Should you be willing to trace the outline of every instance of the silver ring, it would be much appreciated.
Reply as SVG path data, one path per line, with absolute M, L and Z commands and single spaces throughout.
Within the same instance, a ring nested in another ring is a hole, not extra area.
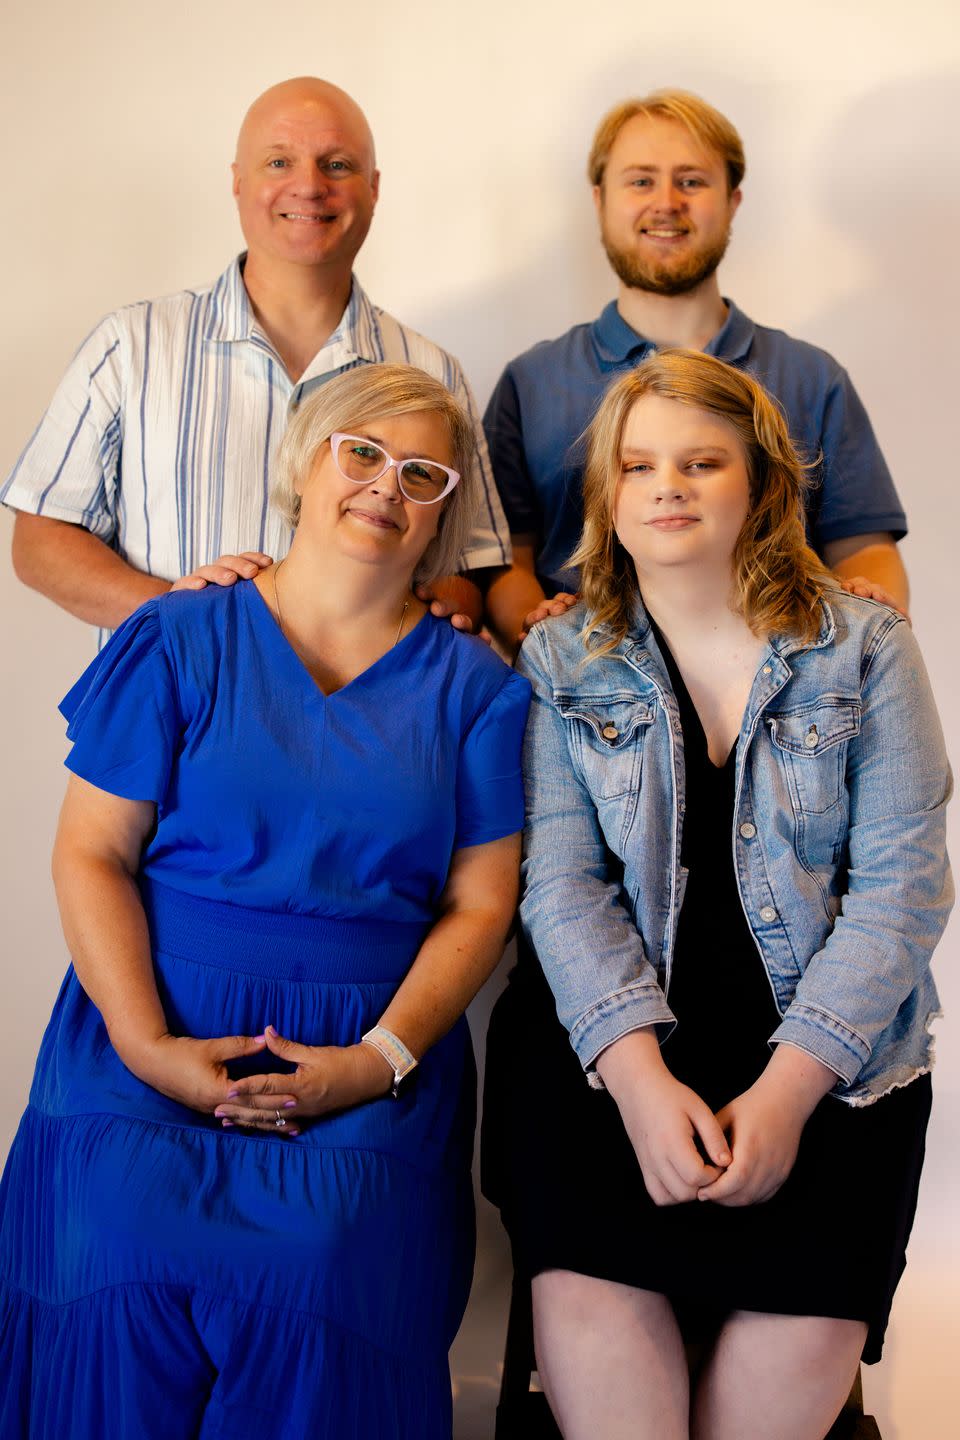
M 286 1124 L 286 1118 L 282 1116 L 279 1109 L 275 1111 L 276 1116 L 275 1125 L 276 1128 L 283 1128 Z

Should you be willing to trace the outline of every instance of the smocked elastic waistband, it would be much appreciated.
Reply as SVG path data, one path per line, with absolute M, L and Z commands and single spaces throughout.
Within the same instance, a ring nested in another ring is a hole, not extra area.
M 141 876 L 140 889 L 155 952 L 231 971 L 285 980 L 336 983 L 373 983 L 397 981 L 406 973 L 430 925 L 423 923 L 395 923 L 369 919 L 339 919 L 284 912 L 266 911 L 192 896 Z

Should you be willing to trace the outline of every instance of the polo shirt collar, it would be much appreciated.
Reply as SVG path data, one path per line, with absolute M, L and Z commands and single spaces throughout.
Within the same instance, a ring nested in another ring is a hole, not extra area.
M 653 343 L 632 329 L 621 315 L 614 300 L 607 305 L 592 326 L 593 338 L 601 363 L 612 368 L 621 368 L 629 362 L 638 363 L 655 349 Z M 732 364 L 743 360 L 750 350 L 754 334 L 754 323 L 730 300 L 725 297 L 728 313 L 723 326 L 707 345 L 706 352 Z
M 206 329 L 206 339 L 228 343 L 254 339 L 260 335 L 242 276 L 242 267 L 247 255 L 244 251 L 232 261 L 213 286 L 209 317 Z M 384 355 L 381 333 L 376 311 L 354 275 L 349 301 L 336 330 L 323 348 L 324 352 L 335 345 L 354 358 L 372 363 L 382 362 Z

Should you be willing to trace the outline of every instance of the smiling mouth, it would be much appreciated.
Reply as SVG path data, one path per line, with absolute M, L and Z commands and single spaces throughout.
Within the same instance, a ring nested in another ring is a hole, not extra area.
M 286 221 L 318 225 L 330 224 L 336 217 L 331 215 L 309 214 L 297 212 L 280 212 L 280 218 Z
M 648 526 L 663 530 L 677 530 L 686 528 L 699 523 L 696 517 L 684 515 L 669 516 L 659 517 L 648 522 Z
M 671 227 L 643 227 L 641 233 L 655 239 L 670 240 L 676 240 L 684 237 L 690 232 L 686 229 Z
M 354 507 L 349 507 L 347 513 L 363 522 L 380 529 L 400 529 L 395 522 L 386 516 Z

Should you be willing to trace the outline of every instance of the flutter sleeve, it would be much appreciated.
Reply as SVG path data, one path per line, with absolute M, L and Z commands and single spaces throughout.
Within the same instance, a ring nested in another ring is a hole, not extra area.
M 489 842 L 522 830 L 524 822 L 524 801 L 521 762 L 522 743 L 531 693 L 529 681 L 511 672 L 503 684 L 476 717 L 462 744 L 457 783 L 457 828 L 455 844 L 457 848 Z
M 174 673 L 164 646 L 157 600 L 150 600 L 125 621 L 61 702 L 59 709 L 67 721 L 67 738 L 74 743 L 65 763 L 71 771 L 106 792 L 129 800 L 164 802 L 181 725 Z

